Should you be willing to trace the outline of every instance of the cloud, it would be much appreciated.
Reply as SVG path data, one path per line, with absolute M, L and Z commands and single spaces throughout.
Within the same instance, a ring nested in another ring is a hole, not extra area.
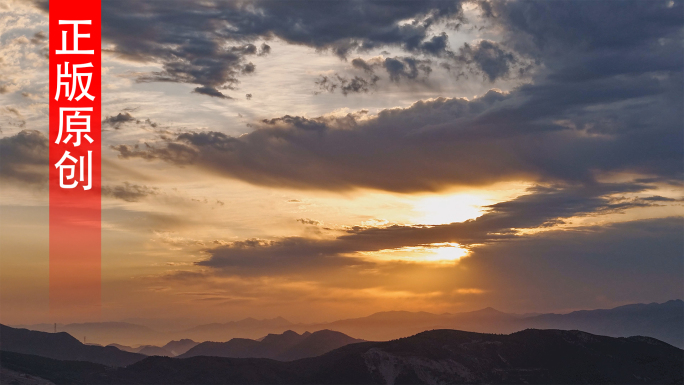
M 29 130 L 23 130 L 15 135 L 0 138 L 0 177 L 5 183 L 10 182 L 36 187 L 46 188 L 48 179 L 49 149 L 48 139 L 39 131 Z
M 105 118 L 102 122 L 103 125 L 107 125 L 111 126 L 116 129 L 120 128 L 122 124 L 129 122 L 135 122 L 136 120 L 130 113 L 126 112 L 122 112 L 114 116 L 109 116 Z
M 102 4 L 102 36 L 104 41 L 113 45 L 112 52 L 126 59 L 160 64 L 164 70 L 141 76 L 139 81 L 165 81 L 198 84 L 200 89 L 213 92 L 197 92 L 214 97 L 221 87 L 234 88 L 241 74 L 254 72 L 255 67 L 245 60 L 250 55 L 267 55 L 272 48 L 264 42 L 258 50 L 252 43 L 258 40 L 278 38 L 292 44 L 302 45 L 331 52 L 343 58 L 354 52 L 389 46 L 399 47 L 407 52 L 440 55 L 446 50 L 446 34 L 433 35 L 430 31 L 432 26 L 443 21 L 464 19 L 460 2 L 425 1 L 417 2 L 390 2 L 358 1 L 352 6 L 342 3 L 323 3 L 306 1 L 284 2 L 262 1 L 243 2 L 237 1 L 224 2 L 146 1 L 125 0 Z M 38 1 L 36 5 L 47 11 L 47 2 Z
M 232 99 L 232 97 L 230 97 L 217 90 L 216 88 L 207 86 L 204 86 L 200 87 L 196 87 L 193 92 L 223 99 Z
M 108 126 L 112 127 L 117 130 L 121 128 L 124 124 L 128 123 L 143 124 L 148 125 L 153 128 L 155 128 L 159 125 L 157 123 L 152 121 L 148 118 L 144 120 L 138 119 L 132 115 L 125 109 L 116 115 L 106 117 L 102 122 L 102 126 Z
M 427 77 L 432 70 L 429 65 L 430 61 L 428 60 L 420 60 L 410 57 L 404 57 L 402 58 L 396 57 L 394 58 L 386 58 L 383 63 L 383 67 L 388 73 L 391 81 L 398 82 L 403 78 L 413 80 L 418 78 L 421 72 Z
M 102 186 L 102 195 L 104 196 L 122 200 L 129 202 L 136 202 L 146 197 L 156 195 L 158 194 L 158 188 L 152 188 L 142 185 L 133 184 L 125 181 L 122 185 L 108 186 Z
M 500 28 L 501 42 L 483 40 L 460 51 L 460 57 L 467 64 L 478 68 L 491 80 L 509 76 L 519 63 L 517 56 L 540 63 L 528 82 L 505 92 L 494 89 L 476 98 L 441 98 L 419 101 L 408 107 L 382 110 L 375 116 L 362 115 L 309 117 L 288 115 L 253 123 L 254 131 L 235 138 L 219 132 L 188 132 L 148 150 L 121 155 L 153 159 L 162 154 L 162 158 L 175 163 L 191 164 L 258 185 L 340 191 L 364 187 L 397 192 L 435 191 L 454 186 L 480 186 L 507 180 L 524 180 L 542 183 L 594 183 L 610 173 L 630 173 L 641 177 L 677 179 L 683 175 L 684 133 L 681 129 L 684 78 L 681 63 L 684 51 L 681 45 L 682 2 L 635 2 L 620 8 L 604 2 L 587 4 L 568 1 L 549 3 L 514 1 L 482 4 L 492 16 L 487 19 L 493 29 Z M 384 67 L 394 81 L 419 77 L 420 64 L 412 58 L 386 58 L 381 61 L 353 59 L 351 65 L 367 74 Z M 346 83 L 328 79 L 321 80 L 322 88 L 332 90 L 347 86 L 349 92 L 365 90 L 363 81 L 344 77 Z M 189 162 L 179 162 L 166 154 L 172 148 Z M 624 36 L 616 31 L 630 29 Z
M 47 35 L 46 33 L 42 31 L 37 31 L 31 39 L 31 43 L 36 44 L 41 44 L 47 40 Z
M 172 142 L 134 152 L 120 153 L 124 157 L 160 158 L 175 163 L 192 163 L 230 177 L 261 185 L 311 189 L 346 190 L 361 187 L 403 192 L 440 190 L 453 185 L 483 185 L 504 180 L 520 180 L 593 183 L 604 172 L 630 172 L 653 176 L 677 177 L 682 171 L 682 110 L 675 105 L 682 100 L 681 90 L 675 90 L 668 76 L 659 80 L 647 75 L 623 79 L 603 79 L 581 84 L 570 83 L 527 85 L 507 94 L 493 90 L 473 100 L 441 98 L 416 102 L 411 107 L 382 110 L 375 116 L 356 115 L 309 118 L 288 115 L 254 124 L 258 129 L 239 137 L 231 137 L 219 132 L 190 132 L 180 135 Z
M 419 101 L 408 107 L 382 110 L 375 116 L 362 115 L 309 117 L 286 115 L 253 123 L 254 131 L 236 138 L 217 132 L 187 132 L 168 143 L 121 154 L 125 157 L 161 158 L 174 163 L 191 164 L 258 185 L 329 190 L 368 188 L 402 192 L 435 191 L 454 186 L 479 186 L 506 180 L 525 180 L 544 183 L 593 183 L 608 174 L 624 172 L 652 178 L 681 179 L 684 135 L 681 129 L 684 78 L 680 60 L 684 53 L 679 38 L 683 21 L 682 2 L 636 2 L 618 9 L 605 3 L 583 6 L 573 1 L 548 4 L 522 1 L 482 3 L 492 27 L 501 29 L 501 42 L 485 40 L 464 46 L 459 53 L 439 59 L 472 66 L 492 81 L 509 76 L 528 59 L 540 64 L 528 82 L 505 93 L 494 89 L 473 99 L 443 98 Z M 393 81 L 420 78 L 419 73 L 429 74 L 427 63 L 408 57 L 352 59 L 352 67 L 365 73 L 364 77 L 320 78 L 318 86 L 327 91 L 368 92 L 374 84 L 375 70 L 383 68 Z M 647 31 L 637 36 L 631 31 L 628 38 L 615 32 L 626 29 Z
M 510 74 L 512 67 L 521 60 L 511 52 L 507 51 L 495 42 L 487 40 L 483 40 L 473 45 L 466 43 L 459 49 L 459 54 L 455 56 L 456 63 L 471 66 L 471 72 L 481 72 L 491 83 L 500 78 L 506 78 Z
M 345 96 L 351 93 L 367 93 L 376 88 L 376 83 L 380 78 L 374 74 L 368 78 L 357 76 L 350 78 L 336 74 L 332 76 L 321 76 L 315 83 L 320 90 L 332 93 L 337 89 Z
M 552 231 L 519 238 L 512 242 L 492 243 L 474 248 L 470 257 L 462 261 L 463 272 L 468 272 L 455 277 L 463 285 L 475 285 L 492 291 L 492 306 L 505 305 L 515 308 L 543 309 L 563 304 L 564 309 L 574 309 L 591 302 L 601 306 L 601 300 L 617 303 L 663 301 L 681 296 L 684 285 L 681 274 L 684 264 L 681 254 L 681 248 L 684 238 L 681 228 L 684 223 L 684 217 L 665 218 L 641 220 L 578 228 L 568 231 Z
M 510 201 L 498 203 L 487 207 L 488 211 L 477 219 L 436 226 L 412 225 L 394 225 L 383 227 L 354 227 L 346 230 L 343 234 L 333 238 L 288 237 L 270 241 L 256 240 L 241 241 L 206 250 L 210 257 L 197 265 L 243 274 L 291 274 L 297 265 L 304 269 L 304 264 L 312 269 L 327 267 L 361 266 L 370 262 L 363 262 L 358 253 L 373 252 L 411 247 L 422 247 L 443 243 L 456 243 L 467 246 L 510 241 L 526 237 L 518 230 L 549 227 L 562 223 L 564 219 L 577 216 L 598 214 L 625 210 L 629 208 L 651 206 L 653 202 L 641 199 L 626 200 L 612 197 L 616 194 L 634 193 L 646 190 L 649 186 L 637 184 L 602 184 L 589 187 L 581 186 L 556 186 L 550 187 L 538 186 L 530 189 L 529 193 Z M 314 224 L 318 222 L 307 219 L 298 219 L 305 224 Z

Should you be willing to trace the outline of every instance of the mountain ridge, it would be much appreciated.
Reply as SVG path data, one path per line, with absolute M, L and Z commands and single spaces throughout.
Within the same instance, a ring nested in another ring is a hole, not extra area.
M 187 358 L 149 357 L 123 368 L 110 369 L 102 365 L 70 361 L 61 361 L 15 353 L 0 352 L 0 365 L 10 370 L 21 370 L 59 384 L 198 384 L 359 384 L 382 383 L 392 384 L 477 383 L 504 384 L 564 384 L 573 383 L 672 384 L 683 383 L 681 363 L 684 359 L 684 350 L 647 337 L 606 337 L 578 331 L 528 329 L 506 335 L 469 332 L 443 329 L 422 332 L 412 336 L 385 342 L 364 342 L 347 345 L 320 356 L 286 362 L 260 358 L 229 358 L 200 356 Z

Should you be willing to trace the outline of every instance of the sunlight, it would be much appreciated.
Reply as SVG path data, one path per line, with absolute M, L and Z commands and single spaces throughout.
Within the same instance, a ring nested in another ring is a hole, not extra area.
M 445 243 L 441 244 L 433 244 L 432 246 L 437 248 L 432 249 L 431 253 L 424 256 L 424 261 L 437 262 L 451 262 L 456 261 L 467 255 L 469 251 L 456 243 Z
M 394 249 L 388 249 L 370 253 L 361 253 L 376 261 L 395 261 L 412 262 L 436 264 L 447 263 L 453 263 L 468 255 L 469 251 L 457 243 L 448 243 L 434 243 L 426 246 L 414 247 L 406 247 Z
M 482 206 L 490 204 L 483 196 L 471 194 L 454 194 L 456 195 L 437 196 L 425 197 L 414 203 L 414 211 L 421 214 L 414 219 L 416 223 L 422 224 L 433 225 L 445 224 L 463 221 L 476 218 L 482 214 Z

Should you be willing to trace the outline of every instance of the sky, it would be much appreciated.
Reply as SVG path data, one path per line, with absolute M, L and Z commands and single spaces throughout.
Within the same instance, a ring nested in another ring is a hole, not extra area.
M 102 320 L 168 320 L 179 323 L 201 323 L 281 316 L 296 322 L 321 322 L 391 310 L 458 312 L 491 307 L 510 312 L 562 312 L 682 298 L 684 291 L 684 219 L 683 50 L 684 3 L 680 1 L 248 1 L 102 1 L 102 180 Z M 0 322 L 8 324 L 48 323 L 48 2 L 0 0 Z

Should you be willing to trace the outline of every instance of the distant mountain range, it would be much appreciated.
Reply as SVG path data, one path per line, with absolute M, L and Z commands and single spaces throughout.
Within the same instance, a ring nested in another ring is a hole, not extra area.
M 259 341 L 249 339 L 235 338 L 227 342 L 204 342 L 192 348 L 178 358 L 185 358 L 197 356 L 208 356 L 242 358 L 269 358 L 284 361 L 289 361 L 309 357 L 315 357 L 351 343 L 363 342 L 363 340 L 356 339 L 339 332 L 328 330 L 323 330 L 312 333 L 307 332 L 300 334 L 290 330 L 280 334 L 270 334 Z
M 67 333 L 63 332 L 51 333 L 12 328 L 4 325 L 0 325 L 0 350 L 29 354 L 61 360 L 86 361 L 112 366 L 125 366 L 141 360 L 147 356 L 144 355 L 120 350 L 114 347 L 108 347 L 85 345 Z
M 679 347 L 684 347 L 684 301 L 673 300 L 664 303 L 638 304 L 623 306 L 611 309 L 578 311 L 566 314 L 540 314 L 520 315 L 505 313 L 489 308 L 471 312 L 435 314 L 424 312 L 413 312 L 397 311 L 377 313 L 366 317 L 341 320 L 328 323 L 306 324 L 296 324 L 280 317 L 272 319 L 258 320 L 251 318 L 233 322 L 208 324 L 174 332 L 160 332 L 143 326 L 125 323 L 102 323 L 58 325 L 58 330 L 67 332 L 79 338 L 86 335 L 88 340 L 104 344 L 117 343 L 127 345 L 146 344 L 160 346 L 170 340 L 189 339 L 196 341 L 227 341 L 233 338 L 246 338 L 255 339 L 271 333 L 282 333 L 289 330 L 299 333 L 328 329 L 366 340 L 380 341 L 394 339 L 432 329 L 453 329 L 491 333 L 510 333 L 530 328 L 542 328 L 571 330 L 575 329 L 597 334 L 618 337 L 638 335 L 649 336 Z M 29 329 L 51 331 L 54 325 L 43 324 L 22 326 Z
M 460 383 L 529 384 L 681 384 L 684 379 L 682 370 L 683 350 L 648 337 L 617 338 L 600 336 L 578 331 L 544 330 L 531 329 L 506 335 L 485 334 L 450 330 L 431 330 L 409 337 L 387 342 L 366 342 L 350 344 L 320 356 L 286 362 L 260 358 L 193 357 L 184 359 L 161 357 L 149 357 L 123 368 L 111 368 L 100 364 L 58 360 L 10 352 L 0 352 L 0 365 L 9 370 L 25 373 L 52 381 L 56 384 L 325 384 L 455 384 Z
M 163 356 L 174 357 L 182 354 L 199 344 L 199 343 L 189 339 L 182 339 L 178 341 L 171 341 L 161 347 L 150 345 L 145 345 L 134 347 L 117 344 L 111 344 L 107 346 L 112 346 L 124 351 L 139 353 L 148 356 Z
M 0 325 L 0 351 L 15 352 L 68 361 L 83 361 L 111 366 L 125 366 L 141 360 L 148 356 L 160 356 L 173 357 L 180 353 L 180 357 L 208 356 L 246 358 L 267 358 L 285 361 L 317 356 L 346 345 L 363 341 L 335 331 L 325 330 L 309 333 L 299 334 L 293 331 L 287 331 L 282 334 L 270 334 L 259 340 L 236 338 L 226 342 L 206 342 L 199 344 L 191 340 L 172 341 L 161 347 L 147 345 L 136 348 L 115 344 L 104 347 L 84 344 L 65 332 L 51 333 L 21 329 Z

